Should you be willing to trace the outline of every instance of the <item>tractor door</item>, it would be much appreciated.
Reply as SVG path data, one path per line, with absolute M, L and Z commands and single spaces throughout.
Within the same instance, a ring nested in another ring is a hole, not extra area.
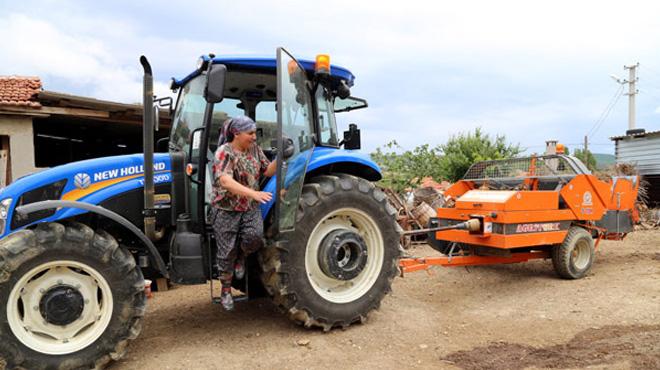
M 304 69 L 294 57 L 282 48 L 277 48 L 277 107 L 278 127 L 277 148 L 284 148 L 284 140 L 289 139 L 293 141 L 294 151 L 292 156 L 282 160 L 278 154 L 277 179 L 277 190 L 275 208 L 278 231 L 289 231 L 294 229 L 298 200 L 301 193 L 307 165 L 312 153 L 314 145 L 313 128 L 313 115 L 310 91 L 310 85 Z

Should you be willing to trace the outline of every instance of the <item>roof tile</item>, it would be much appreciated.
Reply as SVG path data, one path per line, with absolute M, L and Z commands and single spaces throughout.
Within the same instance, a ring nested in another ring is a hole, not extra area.
M 0 76 L 0 106 L 18 106 L 39 108 L 41 105 L 36 99 L 38 94 L 42 89 L 42 84 L 39 77 L 5 76 Z

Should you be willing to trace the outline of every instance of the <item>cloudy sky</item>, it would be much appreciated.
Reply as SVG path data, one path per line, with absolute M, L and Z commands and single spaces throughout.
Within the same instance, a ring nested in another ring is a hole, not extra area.
M 480 127 L 492 135 L 502 134 L 531 152 L 542 151 L 546 139 L 557 139 L 574 149 L 589 132 L 594 152 L 614 153 L 609 137 L 623 134 L 627 128 L 628 98 L 610 75 L 628 77 L 622 66 L 640 62 L 637 104 L 637 127 L 660 131 L 660 3 L 649 1 L 415 1 L 233 1 L 119 1 L 97 2 L 68 0 L 46 1 L 1 1 L 0 6 L 0 75 L 36 75 L 42 78 L 45 89 L 125 102 L 141 101 L 141 75 L 138 58 L 143 53 L 151 59 L 157 81 L 156 92 L 167 93 L 168 80 L 191 72 L 199 55 L 207 53 L 273 55 L 277 46 L 284 46 L 295 55 L 311 59 L 318 53 L 330 53 L 333 63 L 347 67 L 357 76 L 353 94 L 368 99 L 371 108 L 341 116 L 340 129 L 355 121 L 362 130 L 363 149 L 370 151 L 395 138 L 406 150 L 425 143 L 433 145 L 445 142 L 450 136 Z

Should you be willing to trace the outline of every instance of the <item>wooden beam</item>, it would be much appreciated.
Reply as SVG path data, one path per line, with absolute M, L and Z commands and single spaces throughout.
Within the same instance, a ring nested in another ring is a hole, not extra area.
M 102 118 L 109 118 L 109 111 L 104 111 L 85 109 L 75 108 L 55 107 L 43 106 L 39 108 L 23 107 L 15 107 L 7 106 L 2 108 L 2 110 L 12 112 L 17 112 L 25 114 L 33 114 L 35 113 L 61 115 Z
M 0 115 L 21 116 L 38 117 L 42 118 L 51 116 L 48 114 L 35 112 L 31 112 L 32 108 L 29 110 L 24 111 L 26 112 L 14 110 L 12 111 L 7 110 L 6 107 L 2 107 L 1 109 L 0 107 Z

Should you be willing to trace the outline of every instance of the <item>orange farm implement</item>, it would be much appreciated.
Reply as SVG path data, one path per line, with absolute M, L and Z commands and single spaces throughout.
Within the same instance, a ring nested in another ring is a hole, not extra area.
M 414 231 L 414 233 L 428 233 L 428 243 L 445 257 L 401 258 L 400 265 L 402 272 L 425 270 L 433 265 L 448 266 L 461 266 L 515 263 L 538 258 L 550 258 L 559 277 L 570 279 L 581 278 L 589 271 L 594 260 L 595 250 L 602 239 L 620 240 L 633 230 L 633 225 L 639 217 L 635 209 L 639 182 L 636 176 L 613 177 L 606 181 L 598 180 L 577 158 L 561 155 L 552 155 L 479 162 L 470 167 L 463 179 L 456 183 L 445 192 L 446 206 L 437 209 L 437 217 L 431 218 L 428 229 Z

